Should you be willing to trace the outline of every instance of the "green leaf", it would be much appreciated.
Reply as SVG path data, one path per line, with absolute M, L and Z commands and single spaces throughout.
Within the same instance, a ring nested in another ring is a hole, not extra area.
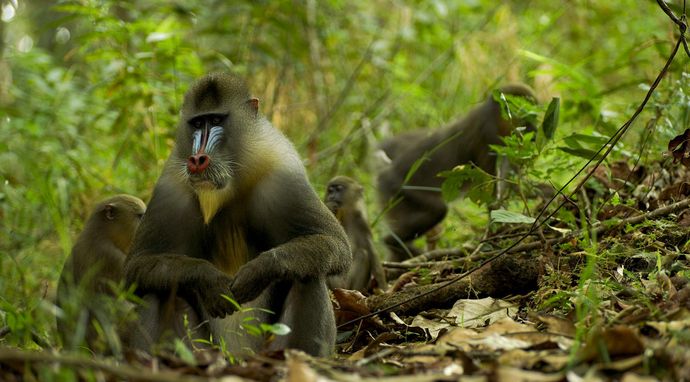
M 459 197 L 462 191 L 466 191 L 465 196 L 471 200 L 479 204 L 487 204 L 493 201 L 494 178 L 483 170 L 473 165 L 460 165 L 449 171 L 443 171 L 438 175 L 446 178 L 442 184 L 441 190 L 444 200 L 449 201 Z
M 416 160 L 412 165 L 405 176 L 404 183 L 407 183 L 412 177 L 419 169 L 424 162 L 429 160 L 429 156 L 428 153 L 424 153 L 421 157 Z
M 599 160 L 602 156 L 602 154 L 595 155 L 597 152 L 595 150 L 591 150 L 583 148 L 576 148 L 564 147 L 560 146 L 558 149 L 572 155 L 587 159 L 594 158 L 594 160 Z
M 491 215 L 491 222 L 503 223 L 534 224 L 535 219 L 531 217 L 515 212 L 502 209 L 492 210 L 490 215 Z
M 260 327 L 252 324 L 248 324 L 244 323 L 246 324 L 242 324 L 242 326 L 249 335 L 255 337 L 261 336 L 264 332 L 265 331 L 262 331 Z
M 560 111 L 560 97 L 554 97 L 551 101 L 544 116 L 544 119 L 542 125 L 542 129 L 546 138 L 551 140 L 558 124 Z
M 191 350 L 187 347 L 183 341 L 179 339 L 175 339 L 175 345 L 174 343 L 175 350 L 175 354 L 179 356 L 183 361 L 189 365 L 196 365 L 196 360 Z
M 268 332 L 272 333 L 276 335 L 283 336 L 288 334 L 291 333 L 291 329 L 288 325 L 281 323 L 276 323 L 271 325 L 265 324 L 261 324 L 261 327 L 264 332 Z
M 231 303 L 235 308 L 237 311 L 242 310 L 242 308 L 240 304 L 238 303 L 232 298 L 226 295 L 222 294 L 221 293 L 221 297 L 225 299 Z
M 568 147 L 573 148 L 581 148 L 585 147 L 598 149 L 608 142 L 609 138 L 602 136 L 576 133 L 564 138 L 564 141 Z

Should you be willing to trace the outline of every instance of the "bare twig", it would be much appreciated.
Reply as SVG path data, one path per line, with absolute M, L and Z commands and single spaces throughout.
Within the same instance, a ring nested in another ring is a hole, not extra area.
M 362 359 L 356 362 L 357 367 L 362 367 L 372 362 L 389 356 L 401 350 L 395 347 L 390 347 L 382 350 L 368 357 Z
M 386 268 L 393 269 L 403 269 L 426 268 L 430 268 L 441 265 L 446 265 L 454 263 L 465 263 L 468 261 L 465 259 L 455 259 L 451 260 L 440 261 L 420 262 L 414 263 L 394 262 L 390 262 L 386 261 L 382 262 L 382 266 Z
M 205 377 L 197 377 L 181 375 L 177 372 L 167 371 L 153 372 L 147 369 L 139 367 L 135 367 L 124 364 L 117 364 L 111 360 L 95 358 L 69 354 L 62 354 L 46 352 L 26 351 L 17 349 L 5 348 L 0 348 L 0 363 L 4 363 L 10 361 L 20 361 L 30 363 L 56 363 L 61 365 L 75 367 L 81 369 L 94 370 L 99 370 L 118 377 L 133 380 L 148 382 L 162 382 L 166 381 L 179 382 L 197 382 L 213 380 L 219 380 Z
M 457 257 L 467 253 L 465 250 L 457 248 L 453 248 L 449 249 L 439 249 L 433 250 L 412 258 L 406 260 L 401 263 L 405 264 L 417 264 L 428 261 L 446 257 Z
M 678 25 L 680 29 L 684 32 L 686 28 L 686 24 L 682 22 L 668 6 L 663 0 L 657 0 L 658 5 L 660 6 L 662 10 L 666 13 L 673 22 Z

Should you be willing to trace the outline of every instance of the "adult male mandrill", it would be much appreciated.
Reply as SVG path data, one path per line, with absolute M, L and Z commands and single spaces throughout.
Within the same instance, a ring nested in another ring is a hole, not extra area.
M 176 145 L 159 179 L 125 265 L 125 280 L 137 284 L 137 291 L 153 304 L 142 311 L 141 318 L 143 327 L 156 327 L 161 306 L 173 294 L 187 301 L 200 317 L 207 318 L 214 339 L 222 338 L 232 352 L 259 351 L 264 345 L 264 339 L 244 333 L 240 326 L 249 316 L 258 319 L 253 324 L 282 322 L 292 329 L 288 336 L 281 336 L 267 346 L 272 349 L 297 348 L 314 355 L 331 354 L 335 338 L 335 321 L 326 286 L 326 277 L 345 271 L 350 267 L 351 257 L 348 241 L 342 228 L 311 187 L 299 157 L 291 143 L 258 112 L 258 100 L 251 97 L 245 82 L 230 74 L 210 74 L 197 81 L 186 93 L 177 132 Z M 247 307 L 261 308 L 241 313 L 222 294 Z M 151 341 L 159 341 L 157 333 Z

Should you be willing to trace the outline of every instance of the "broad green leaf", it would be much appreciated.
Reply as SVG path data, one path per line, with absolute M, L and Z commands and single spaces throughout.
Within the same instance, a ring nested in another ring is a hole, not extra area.
M 542 125 L 542 129 L 547 139 L 552 139 L 556 128 L 558 124 L 560 111 L 560 98 L 554 97 L 551 101 L 544 116 L 544 119 Z
M 595 156 L 596 152 L 595 150 L 591 150 L 583 148 L 578 148 L 562 147 L 562 146 L 557 148 L 569 154 L 583 158 L 588 159 L 594 158 L 594 160 L 599 160 L 602 155 L 601 153 Z
M 453 170 L 441 172 L 439 176 L 447 178 L 443 182 L 441 190 L 444 200 L 449 201 L 459 197 L 462 191 L 466 191 L 465 196 L 471 200 L 479 204 L 487 204 L 493 201 L 494 178 L 483 170 L 473 165 L 462 165 L 454 168 Z
M 608 142 L 608 137 L 576 133 L 564 138 L 566 145 L 572 148 L 580 148 L 585 147 L 598 149 Z
M 491 214 L 491 221 L 499 223 L 511 223 L 528 224 L 532 224 L 535 220 L 534 218 L 515 212 L 502 209 L 492 210 L 490 216 Z

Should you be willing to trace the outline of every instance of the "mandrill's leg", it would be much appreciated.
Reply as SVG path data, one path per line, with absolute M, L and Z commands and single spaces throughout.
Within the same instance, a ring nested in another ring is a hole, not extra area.
M 138 321 L 124 332 L 122 336 L 127 346 L 138 350 L 150 351 L 154 346 L 165 343 L 170 344 L 172 338 L 180 338 L 190 347 L 199 347 L 199 343 L 193 342 L 194 338 L 208 340 L 210 336 L 208 324 L 202 317 L 185 299 L 173 296 L 163 299 L 154 294 L 148 294 L 142 298 L 144 303 L 137 308 Z
M 328 356 L 332 354 L 334 349 L 336 333 L 334 313 L 324 279 L 314 279 L 302 282 L 294 281 L 285 301 L 285 309 L 282 313 L 280 321 L 291 328 L 291 332 L 286 336 L 280 336 L 271 345 L 271 349 L 296 348 L 315 356 Z

